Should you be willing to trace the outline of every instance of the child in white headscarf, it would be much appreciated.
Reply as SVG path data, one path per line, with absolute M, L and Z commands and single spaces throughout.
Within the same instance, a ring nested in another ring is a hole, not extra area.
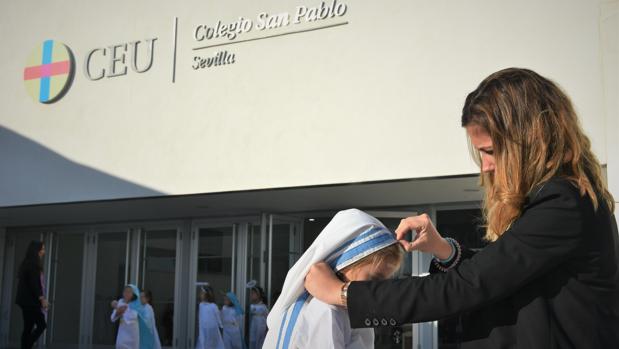
M 359 349 L 374 348 L 374 333 L 372 328 L 352 329 L 345 308 L 329 305 L 310 296 L 303 287 L 303 280 L 309 269 L 315 263 L 323 261 L 329 264 L 342 280 L 349 281 L 384 279 L 391 277 L 399 268 L 403 257 L 403 251 L 394 234 L 375 218 L 359 210 L 352 209 L 339 212 L 323 230 L 314 242 L 289 271 L 283 287 L 283 291 L 268 317 L 269 330 L 263 348 L 274 349 L 289 349 L 293 348 L 308 349 L 319 348 L 348 349 Z
M 120 300 L 112 302 L 113 311 L 111 317 L 111 322 L 120 321 L 116 342 L 116 349 L 139 349 L 139 332 L 138 313 L 128 305 L 132 302 L 137 301 L 138 296 L 134 294 L 131 287 L 127 286 L 123 291 L 123 296 Z
M 111 302 L 113 310 L 111 317 L 112 322 L 120 321 L 116 342 L 116 349 L 153 349 L 154 343 L 154 336 L 153 321 L 145 307 L 141 303 L 139 299 L 140 295 L 140 291 L 135 285 L 129 284 L 123 289 L 123 296 L 120 300 Z
M 198 338 L 196 342 L 196 349 L 224 349 L 224 346 L 221 333 L 223 328 L 219 310 L 217 306 L 214 302 L 214 291 L 208 286 L 204 287 L 201 287 L 200 293 L 199 316 Z
M 264 293 L 259 286 L 253 285 L 250 290 L 250 300 L 252 304 L 250 306 L 250 328 L 249 349 L 259 349 L 263 348 L 263 345 L 267 331 L 267 323 L 266 319 L 268 315 L 268 309 L 264 302 Z
M 224 298 L 224 304 L 221 311 L 221 316 L 223 324 L 223 340 L 225 349 L 243 349 L 242 330 L 244 312 L 241 305 L 236 296 L 233 292 L 227 292 Z

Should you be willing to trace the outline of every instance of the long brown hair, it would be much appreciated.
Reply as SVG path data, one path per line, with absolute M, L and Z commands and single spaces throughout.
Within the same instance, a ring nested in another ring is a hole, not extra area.
M 614 201 L 602 177 L 601 165 L 592 151 L 590 141 L 581 128 L 570 99 L 555 83 L 528 69 L 510 68 L 493 73 L 482 81 L 476 89 L 467 96 L 462 114 L 462 126 L 477 126 L 486 131 L 492 140 L 495 160 L 495 169 L 493 173 L 481 173 L 481 183 L 485 190 L 483 209 L 487 228 L 486 239 L 494 241 L 521 215 L 525 198 L 534 188 L 555 176 L 564 176 L 578 188 L 582 196 L 588 195 L 597 211 L 601 200 L 610 210 L 614 210 Z M 481 157 L 478 151 L 471 147 L 474 158 L 481 166 Z

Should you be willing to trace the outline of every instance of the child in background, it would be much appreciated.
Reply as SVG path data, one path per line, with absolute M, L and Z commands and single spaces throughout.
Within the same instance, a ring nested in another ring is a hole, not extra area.
M 214 302 L 214 292 L 208 285 L 200 288 L 199 320 L 198 337 L 196 344 L 196 349 L 224 349 L 221 333 L 223 327 L 218 307 Z
M 138 313 L 128 305 L 132 302 L 137 301 L 138 296 L 134 294 L 133 290 L 130 286 L 126 286 L 123 291 L 123 297 L 117 301 L 113 301 L 111 305 L 114 309 L 111 316 L 111 321 L 113 322 L 120 321 L 116 342 L 116 349 L 139 349 L 139 332 Z
M 225 349 L 243 349 L 242 332 L 243 316 L 244 312 L 236 295 L 232 292 L 228 292 L 224 298 L 224 304 L 221 311 L 221 316 L 223 324 L 223 340 Z
M 264 294 L 262 289 L 258 286 L 255 285 L 251 287 L 250 294 L 250 302 L 251 300 L 250 313 L 251 318 L 250 325 L 250 349 L 262 349 L 267 330 L 267 326 L 266 319 L 268 315 L 268 309 L 264 302 Z
M 116 342 L 116 349 L 153 349 L 154 337 L 152 322 L 139 299 L 140 293 L 139 289 L 134 285 L 128 284 L 123 291 L 123 296 L 120 300 L 111 302 L 111 307 L 114 309 L 111 316 L 111 322 L 120 321 L 119 329 Z
M 156 325 L 154 310 L 152 306 L 152 293 L 150 290 L 146 290 L 140 293 L 140 300 L 145 309 L 145 312 L 151 320 L 154 338 L 153 347 L 152 349 L 161 349 L 161 344 Z
M 323 261 L 330 265 L 342 281 L 378 280 L 389 278 L 398 270 L 403 258 L 403 251 L 394 234 L 375 218 L 359 210 L 351 209 L 339 212 L 323 230 L 288 273 L 284 283 L 283 289 L 268 318 L 269 331 L 264 346 L 270 349 L 310 349 L 319 348 L 342 349 L 367 349 L 374 348 L 374 332 L 373 328 L 352 329 L 346 309 L 342 307 L 332 306 L 310 296 L 304 288 L 304 279 L 310 267 L 317 262 Z M 392 319 L 372 319 L 374 326 L 380 325 L 384 326 L 396 324 Z

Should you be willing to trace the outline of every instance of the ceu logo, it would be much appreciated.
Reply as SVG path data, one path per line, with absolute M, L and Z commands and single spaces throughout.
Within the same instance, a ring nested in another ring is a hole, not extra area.
M 75 65 L 74 58 L 71 51 L 67 46 L 60 42 L 52 40 L 46 40 L 31 53 L 26 66 L 23 77 L 26 88 L 31 96 L 36 100 L 42 103 L 52 103 L 63 97 L 70 88 L 74 75 Z

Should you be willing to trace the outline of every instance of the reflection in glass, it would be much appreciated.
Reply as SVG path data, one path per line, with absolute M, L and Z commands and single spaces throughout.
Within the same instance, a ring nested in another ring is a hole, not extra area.
M 263 267 L 261 264 L 261 225 L 251 225 L 249 234 L 248 239 L 248 251 L 247 274 L 247 281 L 256 280 L 259 284 L 260 280 L 260 271 Z
M 140 262 L 140 285 L 142 290 L 149 290 L 152 294 L 151 304 L 154 310 L 157 329 L 162 346 L 172 346 L 173 342 L 174 314 L 174 306 L 176 259 L 176 249 L 177 231 L 174 229 L 164 230 L 142 231 L 141 242 L 141 254 L 142 258 Z
M 198 308 L 200 301 L 199 297 L 201 285 L 208 283 L 214 292 L 215 302 L 220 308 L 223 304 L 223 294 L 231 290 L 232 274 L 232 252 L 233 226 L 204 228 L 199 229 L 196 284 L 195 314 L 196 316 L 194 323 L 196 341 L 199 333 L 198 322 L 199 311 Z
M 48 316 L 48 328 L 46 333 L 48 337 L 49 348 L 57 348 L 61 349 L 76 348 L 79 341 L 79 325 L 81 305 L 82 275 L 83 257 L 85 234 L 58 234 L 52 246 L 52 267 L 50 271 L 50 281 L 49 290 L 50 310 Z M 72 321 L 62 321 L 65 319 L 72 319 Z
M 226 227 L 206 228 L 199 229 L 199 240 L 197 270 L 197 282 L 208 282 L 215 292 L 215 301 L 220 307 L 223 303 L 223 297 L 222 292 L 225 293 L 231 289 L 232 273 L 232 240 L 233 226 Z
M 480 209 L 463 209 L 461 210 L 441 210 L 437 211 L 437 230 L 445 237 L 450 237 L 456 239 L 459 243 L 468 248 L 476 249 L 483 248 L 486 244 L 483 238 L 485 233 L 482 223 L 482 213 Z M 443 319 L 438 322 L 438 348 L 443 349 L 456 348 L 460 347 L 461 331 L 462 326 L 461 321 L 461 316 L 456 316 Z
M 112 233 L 102 233 L 98 234 L 98 238 L 95 289 L 95 304 L 93 318 L 93 344 L 101 344 L 114 345 L 116 338 L 118 322 L 114 323 L 110 322 L 111 309 L 110 305 L 111 301 L 121 298 L 125 280 L 127 252 L 127 232 L 114 232 Z
M 12 299 L 10 304 L 11 310 L 10 309 L 9 330 L 9 342 L 12 346 L 19 347 L 21 333 L 23 326 L 23 320 L 21 308 L 14 303 L 15 297 L 17 290 L 17 280 L 19 267 L 24 258 L 29 243 L 33 240 L 41 240 L 42 234 L 38 232 L 36 233 L 25 233 L 21 232 L 14 235 L 14 249 L 15 253 L 13 267 L 13 282 Z M 48 272 L 48 270 L 44 270 L 44 274 Z
M 274 223 L 272 227 L 272 247 L 271 282 L 271 290 L 269 290 L 271 294 L 271 306 L 275 303 L 278 297 L 281 293 L 283 284 L 288 271 L 294 263 L 296 254 L 291 248 L 294 243 L 292 231 L 293 225 L 289 223 Z

